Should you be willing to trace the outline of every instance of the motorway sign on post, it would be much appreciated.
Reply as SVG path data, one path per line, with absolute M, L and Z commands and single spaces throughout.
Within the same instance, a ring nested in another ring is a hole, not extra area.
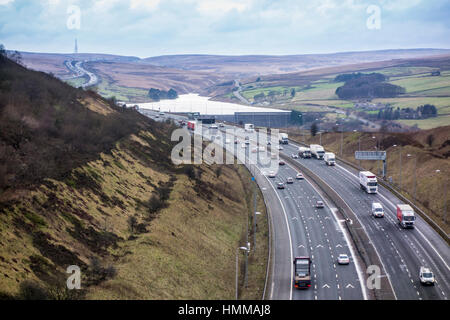
M 386 170 L 386 151 L 355 151 L 355 159 L 358 160 L 378 160 L 383 161 L 383 178 L 385 178 Z

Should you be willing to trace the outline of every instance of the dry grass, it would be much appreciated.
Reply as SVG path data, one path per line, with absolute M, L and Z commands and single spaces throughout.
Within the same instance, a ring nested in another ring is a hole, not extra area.
M 174 175 L 176 179 L 167 207 L 151 220 L 146 233 L 138 234 L 131 238 L 126 219 L 134 214 L 140 222 L 145 222 L 148 210 L 144 203 L 148 200 L 158 184 L 169 180 L 170 176 L 138 160 L 129 149 L 129 142 L 138 143 L 144 148 L 148 148 L 148 138 L 154 138 L 146 131 L 122 141 L 110 154 L 101 154 L 98 160 L 90 162 L 74 171 L 98 177 L 101 193 L 71 186 L 74 181 L 52 181 L 51 187 L 43 185 L 27 195 L 0 216 L 0 229 L 2 236 L 0 244 L 0 270 L 2 291 L 15 295 L 19 284 L 26 279 L 40 280 L 31 266 L 30 257 L 44 254 L 36 247 L 32 236 L 14 225 L 14 219 L 23 216 L 25 207 L 31 212 L 27 222 L 43 220 L 43 225 L 37 228 L 49 234 L 52 242 L 70 249 L 83 263 L 88 264 L 90 256 L 98 256 L 104 265 L 113 265 L 118 272 L 114 278 L 88 288 L 86 298 L 91 299 L 234 299 L 235 248 L 244 244 L 247 214 L 251 214 L 249 204 L 253 189 L 249 187 L 250 175 L 244 167 L 223 166 L 220 178 L 216 178 L 215 168 L 202 165 L 201 183 L 208 183 L 213 195 L 209 198 L 197 192 L 194 182 L 182 173 Z M 258 235 L 258 252 L 250 254 L 250 268 L 249 287 L 243 294 L 244 298 L 258 299 L 263 290 L 267 252 L 267 228 L 265 215 L 261 215 L 259 226 L 261 231 Z M 99 254 L 95 245 L 75 237 L 68 231 L 74 228 L 73 219 L 79 220 L 86 231 L 91 226 L 99 232 L 104 231 L 110 232 L 120 238 L 116 246 L 107 247 L 104 253 Z M 56 265 L 56 257 L 45 258 L 52 270 L 64 271 L 64 265 Z M 43 208 L 52 196 L 56 196 L 55 205 L 50 211 Z M 261 199 L 257 208 L 265 214 Z M 114 197 L 116 205 L 110 202 Z

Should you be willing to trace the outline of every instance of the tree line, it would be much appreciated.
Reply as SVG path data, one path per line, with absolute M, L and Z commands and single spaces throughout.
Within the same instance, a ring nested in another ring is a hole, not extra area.
M 385 98 L 394 97 L 407 91 L 402 87 L 385 82 L 388 78 L 382 74 L 378 73 L 363 74 L 361 73 L 353 73 L 351 74 L 343 74 L 339 75 L 335 78 L 335 82 L 345 82 L 344 85 L 337 88 L 335 94 L 341 99 L 347 100 L 351 99 L 372 98 Z
M 155 101 L 159 101 L 163 99 L 174 99 L 178 98 L 178 93 L 173 89 L 171 89 L 167 91 L 162 90 L 153 88 L 151 88 L 148 94 L 151 99 Z
M 420 106 L 415 109 L 411 108 L 396 108 L 388 107 L 378 112 L 377 117 L 378 120 L 387 120 L 410 119 L 424 119 L 437 116 L 437 109 L 434 105 L 428 104 Z

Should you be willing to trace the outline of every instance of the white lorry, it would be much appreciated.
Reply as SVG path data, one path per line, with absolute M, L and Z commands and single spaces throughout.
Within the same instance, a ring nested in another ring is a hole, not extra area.
M 298 152 L 299 156 L 302 158 L 311 158 L 311 152 L 310 148 L 304 147 L 299 147 Z
M 286 133 L 279 133 L 279 144 L 288 144 L 289 142 L 288 138 L 288 134 Z
M 314 144 L 312 144 L 310 145 L 311 155 L 317 159 L 322 160 L 324 156 L 325 152 L 323 147 L 320 145 Z
M 377 180 L 376 176 L 372 173 L 368 171 L 362 171 L 359 173 L 359 177 L 360 185 L 361 189 L 365 191 L 370 194 L 376 194 L 378 190 L 377 184 Z
M 326 152 L 324 155 L 324 159 L 325 163 L 329 166 L 334 166 L 335 164 L 335 154 L 330 152 Z
M 254 132 L 254 126 L 255 125 L 251 124 L 248 123 L 244 125 L 245 132 Z
M 397 218 L 400 225 L 404 228 L 414 228 L 415 218 L 415 216 L 414 211 L 410 205 L 404 204 L 397 204 Z

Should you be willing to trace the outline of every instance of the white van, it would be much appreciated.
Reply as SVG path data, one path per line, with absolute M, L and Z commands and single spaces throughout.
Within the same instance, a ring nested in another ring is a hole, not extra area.
M 384 210 L 381 204 L 377 202 L 373 202 L 372 204 L 372 208 L 371 213 L 373 217 L 384 217 Z

